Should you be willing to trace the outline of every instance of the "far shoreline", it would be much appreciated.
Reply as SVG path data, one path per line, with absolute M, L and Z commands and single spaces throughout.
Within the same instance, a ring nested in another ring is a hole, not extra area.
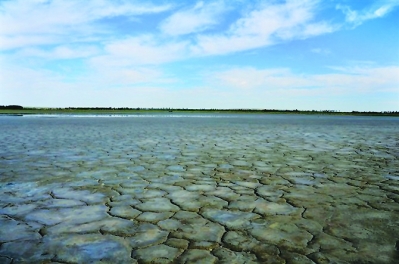
M 52 108 L 39 108 L 15 106 L 4 106 L 0 108 L 0 115 L 5 116 L 41 115 L 123 115 L 133 115 L 157 113 L 174 114 L 191 114 L 195 113 L 210 114 L 290 114 L 313 115 L 331 115 L 354 116 L 399 116 L 399 111 L 388 111 L 380 112 L 368 111 L 370 112 L 362 111 L 343 112 L 332 110 L 287 110 L 265 109 L 184 109 L 162 108 L 122 108 L 86 107 Z

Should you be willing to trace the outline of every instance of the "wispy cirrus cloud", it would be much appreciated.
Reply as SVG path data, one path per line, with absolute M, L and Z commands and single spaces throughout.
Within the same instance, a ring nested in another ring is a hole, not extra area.
M 211 33 L 201 32 L 219 23 L 226 11 L 234 7 L 228 6 L 224 1 L 206 2 L 198 2 L 194 7 L 175 11 L 171 10 L 172 5 L 162 5 L 140 4 L 123 1 L 90 1 L 80 2 L 75 0 L 71 1 L 28 2 L 24 5 L 18 1 L 3 4 L 2 8 L 7 11 L 0 15 L 0 24 L 9 26 L 0 28 L 0 49 L 11 49 L 46 45 L 64 45 L 68 43 L 93 43 L 105 45 L 105 50 L 109 51 L 114 45 L 123 50 L 130 50 L 129 55 L 137 54 L 136 63 L 170 62 L 165 57 L 174 57 L 179 58 L 183 55 L 187 58 L 199 56 L 219 55 L 272 45 L 283 41 L 314 36 L 334 31 L 334 26 L 324 21 L 315 21 L 314 16 L 319 2 L 314 0 L 299 1 L 289 0 L 281 3 L 267 2 L 256 5 L 231 24 L 228 29 Z M 135 16 L 166 11 L 172 12 L 170 16 L 159 23 L 159 29 L 167 36 L 161 36 L 149 32 L 143 37 L 134 32 L 127 36 L 115 38 L 109 31 L 96 22 L 101 19 L 116 16 Z M 180 48 L 180 56 L 174 56 L 173 45 Z M 185 40 L 183 36 L 191 33 L 196 35 L 190 40 Z M 179 38 L 170 40 L 167 35 Z M 149 59 L 143 59 L 144 55 Z M 161 59 L 155 60 L 155 56 Z
M 112 41 L 104 45 L 104 50 L 103 55 L 90 59 L 90 63 L 100 65 L 106 64 L 115 66 L 138 65 L 150 65 L 161 64 L 177 60 L 190 55 L 187 52 L 188 42 L 184 41 L 167 41 L 163 42 L 158 38 L 152 35 L 141 35 L 139 36 L 131 37 L 124 39 Z
M 373 19 L 380 18 L 388 14 L 392 11 L 398 6 L 399 6 L 399 2 L 395 0 L 377 0 L 370 6 L 362 10 L 353 10 L 348 6 L 339 4 L 336 8 L 344 13 L 346 22 L 355 27 L 360 25 L 366 21 Z
M 223 19 L 223 15 L 237 7 L 233 2 L 229 5 L 222 0 L 210 2 L 198 2 L 193 6 L 176 10 L 174 4 L 157 4 L 137 2 L 124 0 L 114 1 L 98 1 L 90 0 L 81 2 L 76 0 L 66 1 L 27 1 L 18 0 L 14 1 L 4 1 L 0 6 L 0 50 L 6 50 L 29 47 L 29 48 L 50 45 L 60 45 L 59 50 L 69 43 L 105 45 L 106 51 L 111 47 L 116 45 L 124 50 L 128 49 L 139 57 L 141 51 L 149 57 L 148 61 L 141 58 L 137 60 L 146 63 L 157 61 L 153 57 L 165 58 L 164 50 L 168 52 L 172 46 L 180 46 L 183 56 L 168 56 L 178 58 L 184 57 L 189 58 L 199 56 L 220 55 L 243 51 L 256 48 L 265 47 L 297 39 L 304 39 L 333 32 L 340 29 L 343 23 L 334 24 L 329 21 L 320 20 L 317 15 L 322 3 L 318 0 L 306 0 L 302 1 L 288 0 L 280 2 L 270 1 L 260 1 L 241 12 L 241 16 L 222 29 L 209 32 L 205 31 L 220 23 Z M 111 29 L 104 26 L 99 22 L 103 19 L 122 16 L 132 18 L 142 15 L 169 12 L 169 16 L 147 32 L 140 35 L 151 36 L 151 41 L 141 41 L 142 37 L 132 30 L 128 35 L 120 36 L 114 34 Z M 336 6 L 346 14 L 346 23 L 357 26 L 367 20 L 384 16 L 393 10 L 399 3 L 395 1 L 386 0 L 377 2 L 365 10 L 356 11 L 347 6 L 341 5 Z M 170 59 L 158 59 L 159 63 L 172 61 Z M 154 29 L 159 29 L 164 36 L 154 33 Z M 183 37 L 188 34 L 193 34 L 189 40 Z
M 335 30 L 334 26 L 324 21 L 314 21 L 314 18 L 318 2 L 313 0 L 297 1 L 288 0 L 282 3 L 267 2 L 262 4 L 239 19 L 232 24 L 227 32 L 221 34 L 205 35 L 198 35 L 196 46 L 193 47 L 194 53 L 208 55 L 223 54 L 261 47 L 272 45 L 284 41 L 300 38 L 305 38 L 331 32 Z
M 53 48 L 44 50 L 45 49 L 35 48 L 36 47 L 22 49 L 16 53 L 16 57 L 36 57 L 41 59 L 54 60 L 74 59 L 81 58 L 86 58 L 91 57 L 97 55 L 101 52 L 97 46 L 93 45 L 60 45 Z
M 15 1 L 4 1 L 0 6 L 0 49 L 4 50 L 24 47 L 29 46 L 55 44 L 69 42 L 79 42 L 103 40 L 104 34 L 109 34 L 105 28 L 95 22 L 102 19 L 119 16 L 135 16 L 163 12 L 170 9 L 172 5 L 158 5 L 133 1 L 120 0 L 116 1 L 97 1 L 93 0 L 81 1 L 74 0 L 66 1 L 57 0 L 49 1 L 43 1 L 17 0 Z
M 174 13 L 164 21 L 160 24 L 160 28 L 163 33 L 174 36 L 183 35 L 193 33 L 197 33 L 205 30 L 219 23 L 222 18 L 223 13 L 224 13 L 229 9 L 226 4 L 222 1 L 218 1 L 209 3 L 205 3 L 202 1 L 196 3 L 194 7 L 187 9 L 180 10 Z
M 335 30 L 333 26 L 323 21 L 317 22 L 313 20 L 317 6 L 317 0 L 297 1 L 289 0 L 283 3 L 263 3 L 231 24 L 227 32 L 215 33 L 200 32 L 190 39 L 186 39 L 182 35 L 195 32 L 207 27 L 209 21 L 214 21 L 214 14 L 225 10 L 222 2 L 200 3 L 191 9 L 182 11 L 177 11 L 161 23 L 161 31 L 177 36 L 177 38 L 171 38 L 161 35 L 148 34 L 113 40 L 104 44 L 105 54 L 91 60 L 97 63 L 101 62 L 136 65 L 160 64 L 197 57 L 227 54 L 267 46 L 294 39 L 300 39 L 322 34 Z M 193 18 L 193 24 L 186 23 L 190 13 L 196 13 Z M 195 20 L 199 17 L 203 19 L 202 14 L 208 14 L 204 21 Z M 179 16 L 184 20 L 178 21 Z

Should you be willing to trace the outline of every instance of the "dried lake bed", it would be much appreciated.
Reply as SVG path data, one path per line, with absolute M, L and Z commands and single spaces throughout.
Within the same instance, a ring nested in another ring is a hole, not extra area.
M 108 116 L 46 116 L 0 117 L 0 263 L 356 263 L 399 263 L 399 118 L 302 115 L 214 114 L 199 114 L 179 115 L 159 114 L 155 115 Z

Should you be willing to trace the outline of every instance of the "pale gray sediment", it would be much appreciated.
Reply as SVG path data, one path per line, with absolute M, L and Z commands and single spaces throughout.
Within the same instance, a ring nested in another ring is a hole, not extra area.
M 399 263 L 399 120 L 395 118 L 347 117 L 229 115 L 204 117 L 80 118 L 75 117 L 51 118 L 0 117 L 0 263 L 276 263 Z

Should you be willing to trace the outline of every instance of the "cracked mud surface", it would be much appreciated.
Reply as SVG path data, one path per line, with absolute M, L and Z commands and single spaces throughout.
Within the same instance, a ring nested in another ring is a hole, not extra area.
M 117 118 L 83 117 L 0 117 L 0 263 L 399 263 L 399 120 L 395 118 L 243 115 L 210 115 L 201 118 L 195 115 L 187 117 L 148 116 Z

